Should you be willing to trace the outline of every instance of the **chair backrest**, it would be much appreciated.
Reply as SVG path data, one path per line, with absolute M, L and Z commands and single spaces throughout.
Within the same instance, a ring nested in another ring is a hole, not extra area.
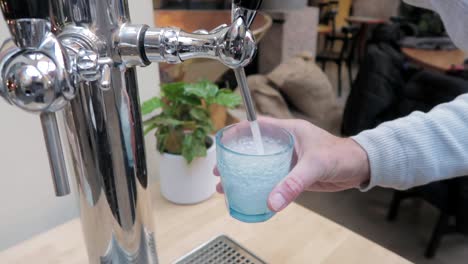
M 319 16 L 320 20 L 320 24 L 327 25 L 332 27 L 332 32 L 329 34 L 335 35 L 337 31 L 344 27 L 348 25 L 348 22 L 345 20 L 350 16 L 353 0 L 342 0 L 336 1 L 330 0 L 328 1 L 319 3 L 320 14 Z
M 338 10 L 337 11 L 338 5 L 338 1 L 329 1 L 327 2 L 323 2 L 319 4 L 320 12 L 319 20 L 319 24 L 324 25 L 330 26 L 331 28 L 331 34 L 335 34 L 336 30 L 336 18 Z
M 351 25 L 342 28 L 342 32 L 345 37 L 343 40 L 343 46 L 340 53 L 340 58 L 345 60 L 349 60 L 353 58 L 354 56 L 354 52 L 356 48 L 358 40 L 358 36 L 360 29 L 360 27 L 355 25 Z
M 336 19 L 336 27 L 339 29 L 343 27 L 348 25 L 348 23 L 346 20 L 350 15 L 353 1 L 351 0 L 340 0 L 339 2 Z

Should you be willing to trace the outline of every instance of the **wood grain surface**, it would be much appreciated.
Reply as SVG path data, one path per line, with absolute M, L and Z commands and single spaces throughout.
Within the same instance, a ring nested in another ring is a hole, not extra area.
M 455 50 L 428 50 L 409 48 L 402 48 L 402 53 L 414 62 L 426 68 L 444 72 L 450 70 L 453 65 L 462 65 L 467 55 L 462 51 L 457 49 Z
M 378 245 L 296 204 L 295 203 L 266 223 L 258 224 L 247 224 L 236 221 L 229 216 L 225 206 L 224 198 L 217 194 L 207 201 L 193 206 L 180 206 L 172 204 L 161 197 L 158 186 L 154 185 L 152 189 L 158 253 L 161 264 L 171 263 L 200 245 L 221 234 L 226 234 L 269 263 L 288 264 L 330 263 L 363 264 L 401 264 L 410 262 Z M 88 263 L 79 220 L 77 219 L 63 225 L 11 248 L 0 253 L 0 263 L 17 264 L 27 264 L 31 263 L 40 264 L 83 264 Z

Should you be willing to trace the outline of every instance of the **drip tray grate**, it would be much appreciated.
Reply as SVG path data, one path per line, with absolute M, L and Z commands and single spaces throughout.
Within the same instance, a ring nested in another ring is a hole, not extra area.
M 266 264 L 266 263 L 241 246 L 236 242 L 224 235 L 222 235 L 203 245 L 191 252 L 174 263 L 178 264 Z

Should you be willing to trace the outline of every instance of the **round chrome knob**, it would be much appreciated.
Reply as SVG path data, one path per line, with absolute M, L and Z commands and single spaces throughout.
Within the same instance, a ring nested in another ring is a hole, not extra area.
M 245 24 L 244 20 L 238 17 L 230 27 L 224 38 L 223 42 L 221 46 L 220 55 L 220 59 L 223 63 L 229 67 L 233 68 L 244 67 L 248 65 L 252 60 L 255 54 L 256 50 L 256 45 L 254 37 L 252 33 Z
M 12 58 L 7 64 L 5 68 L 3 81 L 10 101 L 22 109 L 33 112 L 52 111 L 56 108 L 61 107 L 66 103 L 62 96 L 62 90 L 57 79 L 57 66 L 52 59 L 42 53 L 38 52 L 25 51 Z

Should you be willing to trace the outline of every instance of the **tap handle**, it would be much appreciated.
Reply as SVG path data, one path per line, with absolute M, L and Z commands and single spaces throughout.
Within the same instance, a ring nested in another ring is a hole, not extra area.
M 242 18 L 246 26 L 247 26 L 249 29 L 252 24 L 256 16 L 257 12 L 257 11 L 260 7 L 262 3 L 262 0 L 252 0 L 254 1 L 246 0 L 235 0 L 233 1 L 232 12 L 232 21 L 234 24 L 237 19 Z
M 0 0 L 0 5 L 5 19 L 9 20 L 26 19 L 48 19 L 50 16 L 49 10 L 50 2 L 49 0 Z
M 263 0 L 234 0 L 233 2 L 236 6 L 251 10 L 257 10 L 261 7 L 262 1 Z

